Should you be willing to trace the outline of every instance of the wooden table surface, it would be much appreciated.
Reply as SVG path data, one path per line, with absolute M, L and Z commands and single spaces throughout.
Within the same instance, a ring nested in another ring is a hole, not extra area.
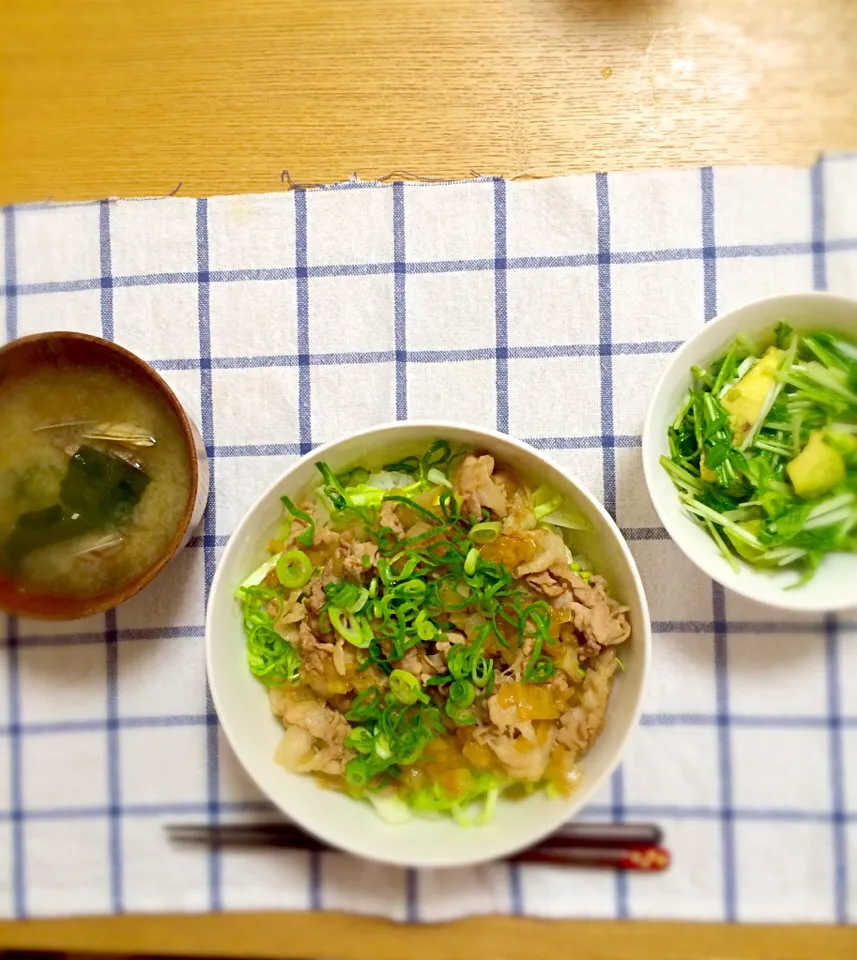
M 283 170 L 297 182 L 330 182 L 356 174 L 365 179 L 397 174 L 460 179 L 471 175 L 542 176 L 604 169 L 745 162 L 810 163 L 821 150 L 857 149 L 857 2 L 847 0 L 295 0 L 2 0 L 0 45 L 0 202 L 166 194 L 197 195 L 284 189 Z M 408 930 L 377 920 L 297 914 L 264 919 L 240 915 L 185 918 L 121 918 L 0 924 L 0 947 L 304 957 L 334 956 L 359 960 L 411 957 L 529 958 L 595 957 L 855 957 L 857 929 L 747 928 L 668 924 L 556 923 L 498 919 Z
M 155 195 L 179 189 L 182 195 L 279 190 L 284 169 L 297 181 L 333 181 L 353 174 L 369 179 L 397 172 L 457 178 L 472 174 L 547 176 L 579 171 L 689 164 L 762 162 L 810 163 L 819 151 L 857 148 L 857 106 L 854 95 L 857 4 L 849 0 L 320 0 L 3 0 L 0 36 L 0 202 Z

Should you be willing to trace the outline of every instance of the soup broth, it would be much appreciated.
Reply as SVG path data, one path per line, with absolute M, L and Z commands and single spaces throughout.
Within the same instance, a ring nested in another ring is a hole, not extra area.
M 172 540 L 187 507 L 193 473 L 182 424 L 172 409 L 155 391 L 119 371 L 96 365 L 65 364 L 38 367 L 0 382 L 0 565 L 4 574 L 34 592 L 88 597 L 110 591 L 136 578 L 159 560 Z

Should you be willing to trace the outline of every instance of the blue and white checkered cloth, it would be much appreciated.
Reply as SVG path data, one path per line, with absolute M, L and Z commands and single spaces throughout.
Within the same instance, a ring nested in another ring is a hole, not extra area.
M 190 401 L 211 456 L 212 496 L 203 526 L 173 567 L 144 593 L 108 615 L 64 625 L 8 619 L 0 643 L 0 914 L 19 916 L 136 911 L 324 908 L 434 921 L 470 913 L 509 912 L 561 917 L 652 917 L 721 920 L 854 922 L 857 918 L 857 620 L 785 617 L 725 592 L 684 561 L 657 523 L 641 477 L 640 434 L 647 398 L 669 354 L 713 315 L 764 294 L 823 288 L 857 294 L 857 155 L 828 157 L 811 168 L 738 168 L 600 175 L 525 182 L 485 179 L 459 184 L 351 184 L 288 194 L 7 207 L 0 281 L 6 338 L 62 327 L 112 337 L 149 360 Z M 342 856 L 255 850 L 215 853 L 171 847 L 162 831 L 165 821 L 264 817 L 268 808 L 238 767 L 221 735 L 206 692 L 203 656 L 204 603 L 220 549 L 250 502 L 286 464 L 317 444 L 380 421 L 407 418 L 463 419 L 507 431 L 548 452 L 600 495 L 627 535 L 646 582 L 654 625 L 654 657 L 642 720 L 620 770 L 586 817 L 658 821 L 666 831 L 675 866 L 665 875 L 625 875 L 495 865 L 453 872 L 410 872 L 359 863 Z

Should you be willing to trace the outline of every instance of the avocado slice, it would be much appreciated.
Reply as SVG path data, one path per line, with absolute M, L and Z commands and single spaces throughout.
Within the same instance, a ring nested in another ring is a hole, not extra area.
M 813 499 L 831 490 L 846 477 L 846 465 L 842 455 L 825 441 L 825 431 L 819 430 L 813 432 L 802 452 L 787 465 L 787 472 L 797 495 L 803 499 Z
M 763 551 L 757 549 L 738 537 L 734 536 L 727 528 L 724 532 L 732 544 L 737 553 L 744 559 L 754 564 L 762 554 Z M 741 522 L 737 525 L 758 537 L 762 524 L 761 520 L 758 519 Z
M 755 365 L 721 399 L 722 404 L 729 414 L 733 430 L 734 443 L 739 446 L 753 427 L 762 413 L 770 391 L 776 382 L 775 375 L 786 352 L 772 345 Z

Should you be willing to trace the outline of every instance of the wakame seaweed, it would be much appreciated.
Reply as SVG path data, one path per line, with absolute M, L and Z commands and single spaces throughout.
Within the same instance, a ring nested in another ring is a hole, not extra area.
M 68 540 L 91 531 L 123 523 L 139 501 L 150 480 L 142 470 L 117 457 L 111 456 L 89 446 L 81 446 L 71 458 L 60 487 L 60 503 L 47 508 L 22 514 L 4 543 L 2 553 L 3 564 L 9 571 L 15 571 L 27 555 L 35 550 Z

